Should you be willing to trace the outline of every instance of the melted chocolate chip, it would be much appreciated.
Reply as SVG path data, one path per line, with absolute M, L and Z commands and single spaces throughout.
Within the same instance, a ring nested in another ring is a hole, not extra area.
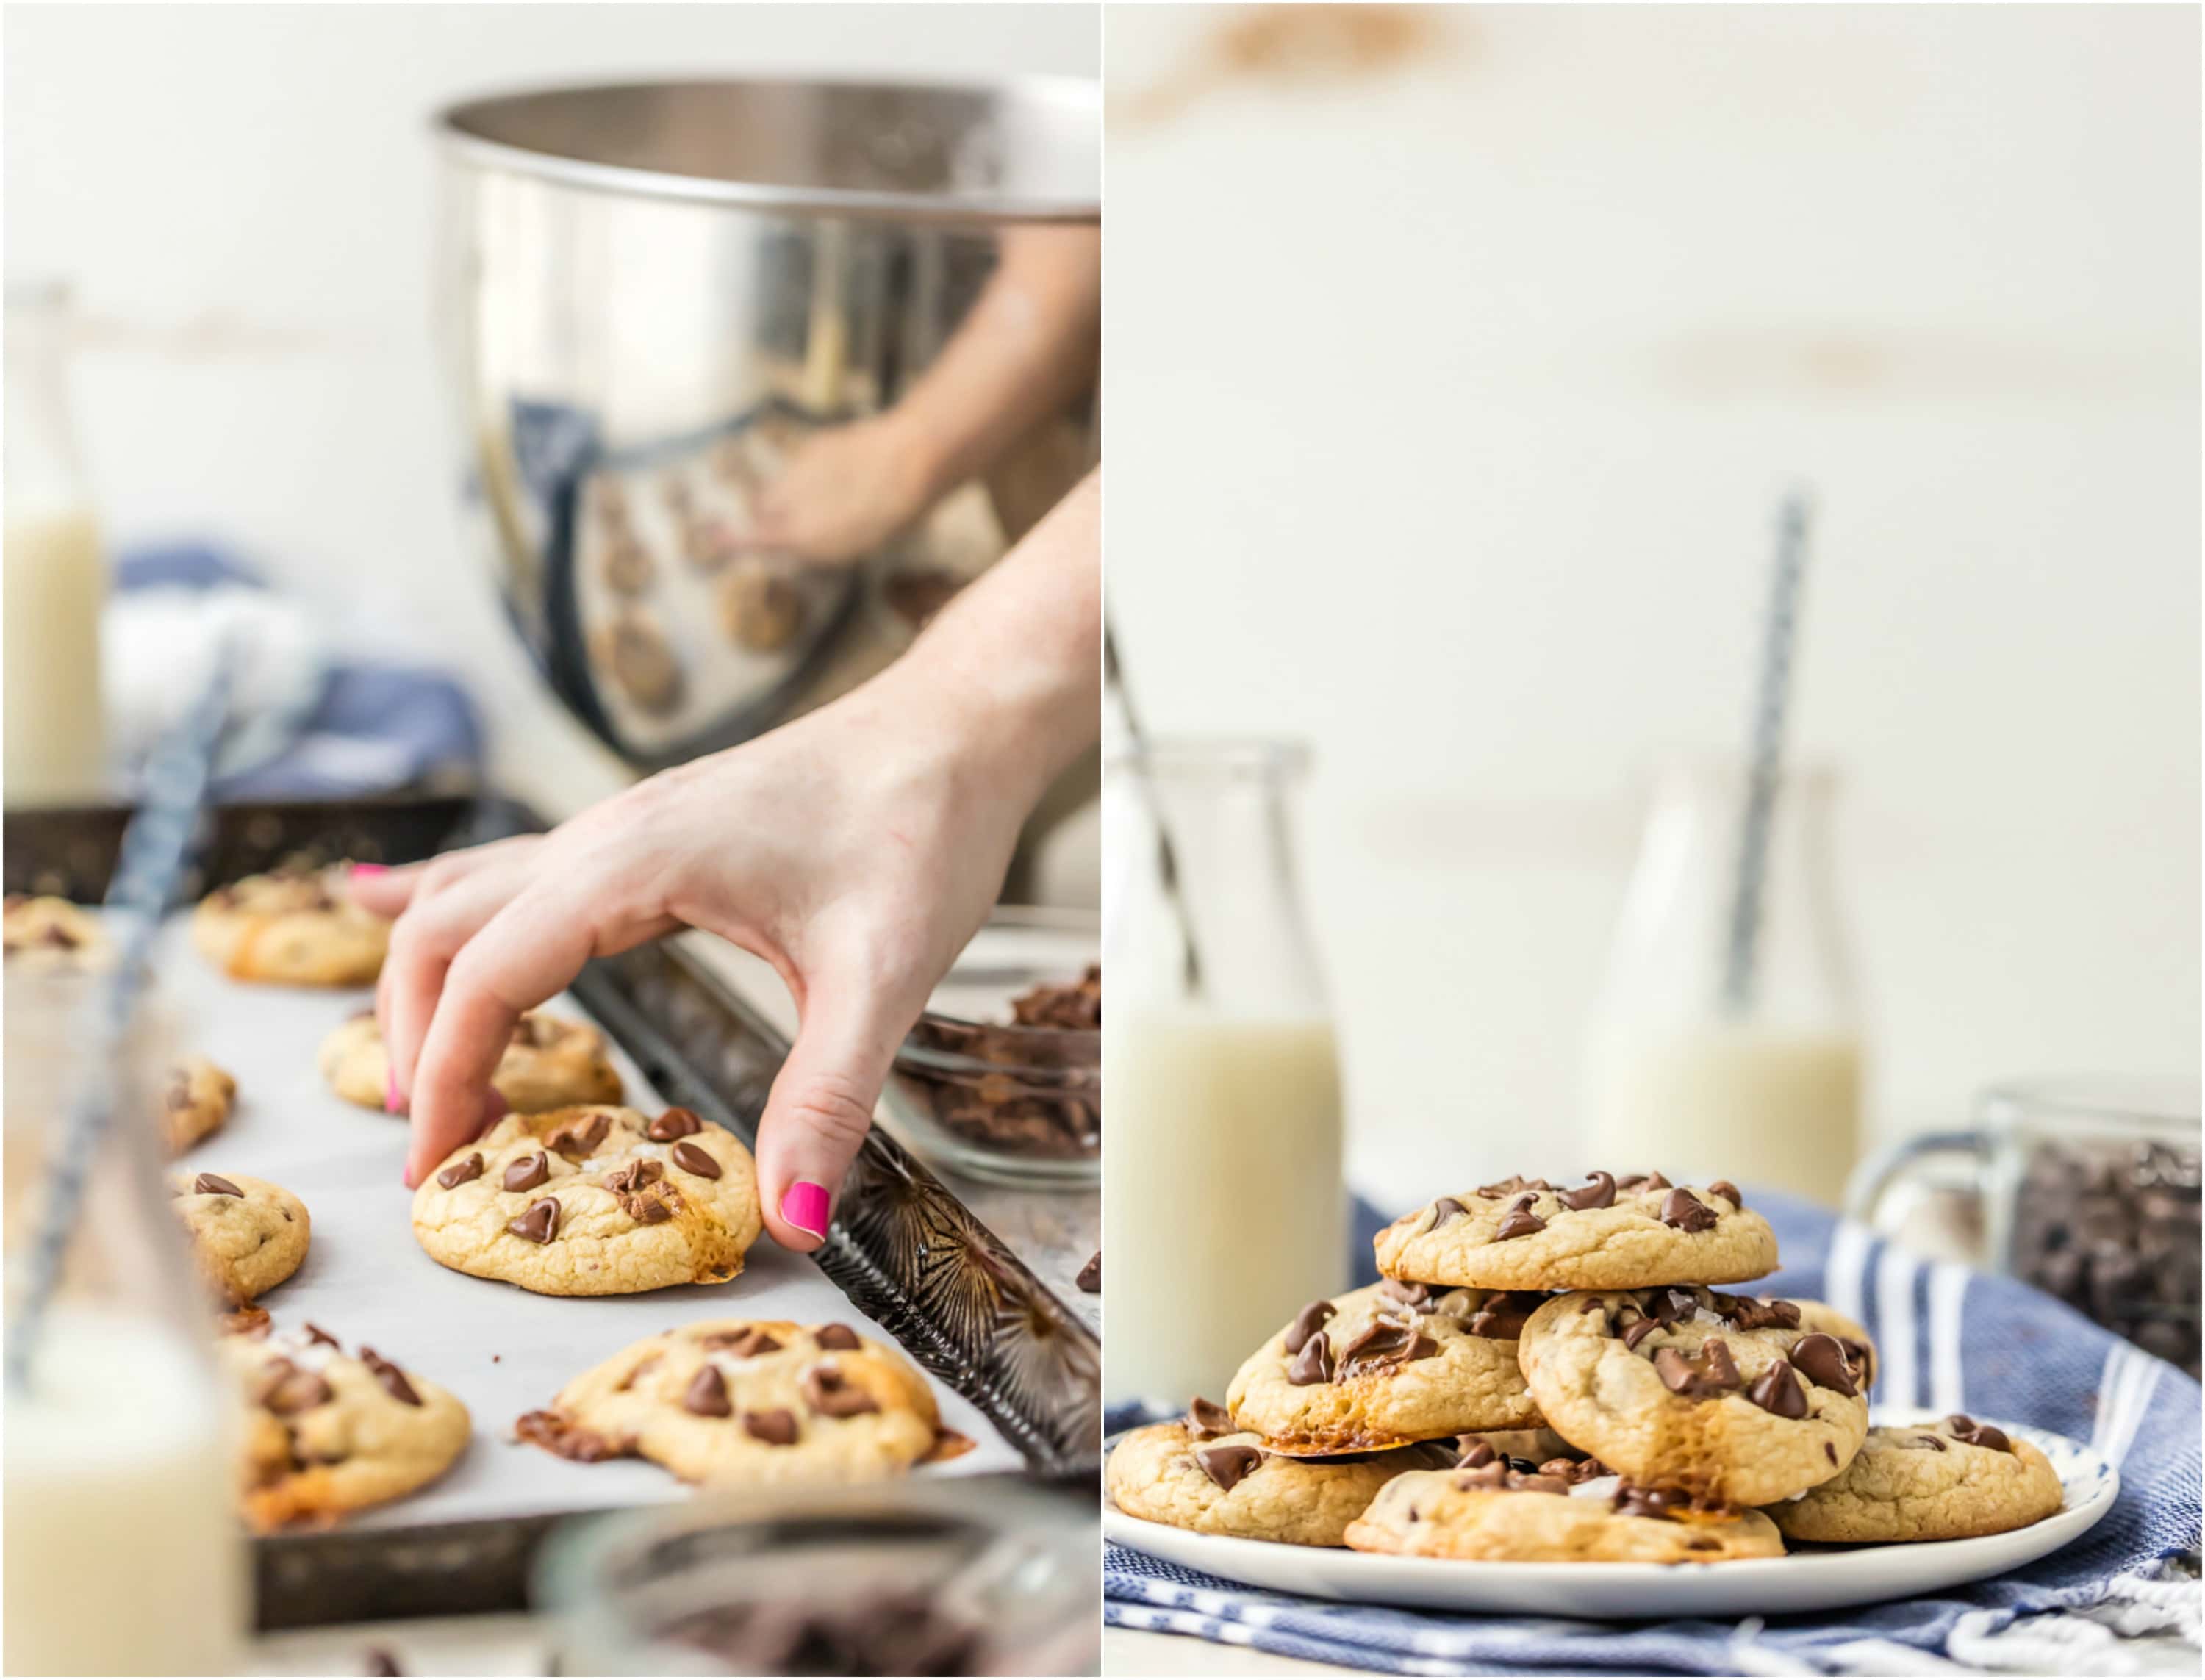
M 1689 1496 L 1679 1491 L 1661 1488 L 1643 1488 L 1626 1483 L 1619 1487 L 1612 1501 L 1612 1509 L 1617 1515 L 1673 1519 L 1690 1505 Z
M 1932 1450 L 1942 1453 L 1948 1450 L 1946 1444 L 1941 1438 L 1933 1434 L 1923 1434 L 1910 1439 L 1902 1444 L 1907 1448 Z
M 1735 1185 L 1727 1181 L 1716 1180 L 1710 1183 L 1708 1188 L 1710 1193 L 1722 1196 L 1731 1203 L 1734 1209 L 1742 1209 L 1744 1205 L 1741 1194 Z
M 1535 1233 L 1545 1228 L 1546 1221 L 1526 1207 L 1519 1206 L 1511 1208 L 1496 1227 L 1493 1241 L 1504 1241 Z
M 278 1358 L 264 1366 L 254 1390 L 255 1402 L 276 1416 L 288 1416 L 325 1404 L 334 1398 L 331 1387 L 321 1375 L 298 1368 L 290 1361 Z
M 1381 1292 L 1392 1300 L 1411 1307 L 1421 1308 L 1429 1304 L 1433 1298 L 1433 1291 L 1430 1285 L 1419 1282 L 1406 1282 L 1388 1278 L 1380 1285 Z
M 1788 1329 L 1798 1328 L 1801 1321 L 1799 1309 L 1793 1303 L 1780 1300 L 1762 1301 L 1755 1298 L 1715 1293 L 1712 1298 L 1715 1312 L 1741 1330 L 1750 1331 L 1772 1327 Z
M 1489 1296 L 1464 1323 L 1464 1327 L 1471 1334 L 1492 1339 L 1518 1340 L 1527 1320 L 1543 1303 L 1545 1297 L 1532 1291 L 1505 1291 Z
M 1338 1369 L 1339 1380 L 1344 1380 L 1364 1371 L 1398 1365 L 1436 1355 L 1437 1345 L 1432 1339 L 1416 1331 L 1413 1326 L 1382 1318 L 1373 1321 L 1340 1351 Z
M 656 1161 L 639 1159 L 607 1174 L 601 1182 L 606 1189 L 618 1194 L 633 1193 L 662 1179 L 665 1174 L 663 1166 Z
M 744 1412 L 741 1422 L 746 1433 L 756 1440 L 774 1446 L 793 1446 L 798 1439 L 798 1422 L 793 1414 L 787 1409 L 773 1409 L 766 1410 Z
M 1309 1386 L 1327 1383 L 1332 1380 L 1332 1363 L 1327 1339 L 1321 1332 L 1311 1335 L 1292 1360 L 1287 1371 L 1288 1382 L 1296 1386 Z
M 878 1403 L 863 1389 L 850 1384 L 838 1369 L 821 1365 L 806 1373 L 802 1386 L 805 1398 L 814 1411 L 830 1417 L 843 1418 L 878 1412 Z
M 1614 1204 L 1616 1190 L 1616 1182 L 1613 1176 L 1604 1172 L 1595 1172 L 1590 1176 L 1590 1182 L 1584 1187 L 1557 1192 L 1558 1200 L 1565 1208 L 1574 1212 L 1608 1208 Z
M 1763 1410 L 1779 1416 L 1794 1420 L 1804 1417 L 1808 1409 L 1805 1393 L 1790 1364 L 1780 1360 L 1762 1372 L 1748 1388 L 1748 1398 Z
M 195 1195 L 217 1195 L 241 1198 L 245 1193 L 236 1184 L 226 1178 L 210 1172 L 201 1172 L 193 1181 L 193 1190 Z
M 668 1143 L 701 1131 L 704 1122 L 693 1111 L 681 1107 L 670 1107 L 647 1125 L 645 1134 L 652 1141 Z
M 710 1180 L 716 1180 L 722 1176 L 722 1167 L 715 1158 L 698 1146 L 685 1141 L 675 1143 L 671 1151 L 671 1158 L 674 1164 L 692 1174 Z
M 336 1338 L 308 1321 L 301 1326 L 311 1343 L 322 1345 L 341 1350 L 341 1345 Z
M 1670 1287 L 1654 1292 L 1648 1303 L 1652 1318 L 1664 1325 L 1691 1321 L 1700 1307 L 1698 1297 L 1689 1288 Z
M 1640 1318 L 1627 1327 L 1622 1333 L 1621 1339 L 1627 1351 L 1636 1352 L 1640 1343 L 1661 1327 L 1656 1320 L 1650 1318 Z
M 1285 1340 L 1285 1351 L 1290 1354 L 1299 1353 L 1335 1314 L 1335 1309 L 1328 1301 L 1320 1299 L 1310 1303 L 1300 1310 L 1287 1331 Z
M 2005 1433 L 1994 1426 L 1979 1422 L 1964 1415 L 1956 1414 L 1946 1418 L 1944 1427 L 1955 1440 L 1989 1450 L 2010 1452 L 2013 1451 L 2012 1444 Z
M 520 1216 L 508 1223 L 506 1229 L 510 1233 L 540 1245 L 549 1244 L 556 1234 L 562 1211 L 558 1200 L 547 1197 L 535 1202 Z
M 449 1190 L 479 1178 L 484 1170 L 484 1156 L 478 1152 L 475 1152 L 443 1169 L 436 1176 L 441 1187 Z
M 1671 1392 L 1690 1398 L 1708 1398 L 1738 1388 L 1743 1381 L 1726 1344 L 1717 1338 L 1704 1343 L 1697 1356 L 1689 1357 L 1678 1349 L 1669 1346 L 1658 1350 L 1653 1357 L 1656 1374 Z
M 1648 1173 L 1630 1175 L 1618 1180 L 1618 1189 L 1621 1193 L 1636 1194 L 1670 1189 L 1670 1182 L 1659 1171 Z
M 1436 1230 L 1452 1220 L 1466 1215 L 1468 1209 L 1465 1204 L 1452 1196 L 1442 1196 L 1434 1202 L 1431 1208 L 1432 1217 L 1429 1224 L 1425 1228 L 1427 1232 Z
M 682 1403 L 685 1410 L 697 1416 L 726 1417 L 731 1415 L 732 1409 L 724 1379 L 719 1370 L 709 1362 L 699 1368 L 685 1391 Z
M 1102 1256 L 1099 1249 L 1087 1263 L 1082 1267 L 1075 1279 L 1075 1286 L 1083 1292 L 1091 1294 L 1100 1293 L 1102 1290 Z
M 399 1367 L 381 1356 L 371 1349 L 364 1345 L 360 1351 L 360 1357 L 391 1398 L 403 1404 L 419 1407 L 423 1403 Z
M 1228 1492 L 1263 1462 L 1265 1455 L 1261 1449 L 1247 1444 L 1239 1443 L 1201 1448 L 1192 1455 L 1206 1476 L 1221 1490 Z
M 1858 1393 L 1854 1374 L 1842 1344 L 1835 1338 L 1822 1333 L 1812 1333 L 1798 1339 L 1787 1356 L 1792 1365 L 1811 1383 L 1850 1398 Z
M 549 1179 L 548 1157 L 539 1149 L 508 1164 L 502 1177 L 502 1188 L 508 1192 L 521 1192 L 541 1185 Z
M 548 1148 L 571 1160 L 580 1160 L 588 1158 L 605 1139 L 610 1129 L 610 1116 L 599 1112 L 585 1123 L 563 1126 L 553 1133 L 548 1141 Z
M 1823 1449 L 1827 1457 L 1834 1466 L 1839 1462 L 1834 1444 L 1826 1440 L 1823 1444 Z
M 1718 1223 L 1718 1215 L 1686 1189 L 1679 1187 L 1671 1190 L 1662 1203 L 1660 1215 L 1661 1222 L 1689 1233 L 1696 1233 L 1712 1229 Z
M 820 1348 L 838 1351 L 855 1351 L 861 1346 L 860 1339 L 849 1326 L 835 1322 L 821 1326 L 815 1331 L 815 1339 Z
M 1519 1196 L 1524 1192 L 1551 1191 L 1555 1188 L 1543 1178 L 1532 1179 L 1516 1175 L 1507 1179 L 1479 1188 L 1477 1193 L 1483 1199 L 1497 1200 L 1506 1196 Z
M 1229 1415 L 1224 1408 L 1201 1397 L 1196 1397 L 1191 1402 L 1186 1419 L 1186 1427 L 1191 1436 L 1198 1440 L 1233 1433 L 1233 1427 Z

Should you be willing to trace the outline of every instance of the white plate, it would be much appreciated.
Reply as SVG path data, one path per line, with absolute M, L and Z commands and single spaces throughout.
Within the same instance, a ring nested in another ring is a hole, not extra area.
M 1453 1611 L 1608 1619 L 1762 1616 L 1826 1611 L 1925 1594 L 1998 1575 L 2036 1560 L 2080 1537 L 2107 1513 L 2118 1495 L 2120 1480 L 2113 1465 L 2088 1446 L 2043 1431 L 2001 1421 L 1997 1427 L 2042 1449 L 2062 1479 L 2066 1499 L 2062 1511 L 2026 1529 L 1979 1538 L 1924 1543 L 1851 1546 L 1803 1546 L 1785 1558 L 1695 1564 L 1596 1563 L 1484 1563 L 1398 1557 L 1202 1535 L 1127 1516 L 1105 1503 L 1103 1524 L 1108 1540 L 1189 1569 L 1244 1585 L 1323 1600 Z M 1939 1412 L 1879 1408 L 1875 1422 L 1899 1426 L 1935 1421 Z

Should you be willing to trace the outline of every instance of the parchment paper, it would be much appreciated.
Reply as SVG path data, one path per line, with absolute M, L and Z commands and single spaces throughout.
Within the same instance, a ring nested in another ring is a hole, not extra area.
M 689 1489 L 662 1468 L 640 1459 L 577 1464 L 510 1438 L 515 1418 L 547 1404 L 570 1378 L 633 1342 L 697 1320 L 729 1316 L 843 1322 L 893 1345 L 895 1339 L 858 1312 L 809 1259 L 787 1253 L 762 1234 L 734 1281 L 615 1297 L 555 1298 L 454 1272 L 430 1259 L 414 1239 L 402 1174 L 407 1128 L 403 1120 L 343 1101 L 328 1089 L 315 1064 L 321 1040 L 349 1015 L 372 1006 L 371 991 L 295 988 L 229 982 L 195 952 L 181 916 L 163 930 L 156 960 L 159 1000 L 172 1021 L 175 1049 L 206 1054 L 238 1079 L 237 1107 L 226 1125 L 175 1163 L 181 1172 L 241 1172 L 288 1188 L 306 1203 L 312 1225 L 310 1250 L 298 1273 L 260 1298 L 280 1330 L 310 1319 L 356 1354 L 360 1343 L 454 1392 L 472 1415 L 474 1438 L 454 1469 L 429 1488 L 350 1518 L 351 1526 L 397 1526 L 621 1506 L 684 1499 Z M 943 1422 L 978 1443 L 972 1452 L 914 1473 L 936 1476 L 1019 1468 L 1024 1460 L 974 1406 L 930 1375 Z M 615 1044 L 612 1051 L 632 1105 L 654 1113 L 664 1105 Z M 564 996 L 545 1006 L 555 1012 L 587 1018 Z

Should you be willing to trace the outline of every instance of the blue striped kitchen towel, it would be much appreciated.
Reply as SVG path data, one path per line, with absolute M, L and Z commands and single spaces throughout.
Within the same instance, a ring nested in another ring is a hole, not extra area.
M 1111 1545 L 1105 1558 L 1106 1622 L 1114 1626 L 1187 1635 L 1287 1656 L 1403 1674 L 1927 1673 L 1952 1665 L 2070 1673 L 2129 1671 L 2117 1634 L 2169 1630 L 2197 1642 L 2200 1587 L 2184 1563 L 2200 1544 L 2200 1385 L 2037 1291 L 1947 1262 L 1929 1261 L 1798 1199 L 1748 1191 L 1776 1228 L 1786 1266 L 1753 1291 L 1825 1300 L 1869 1327 L 1881 1353 L 1876 1402 L 2007 1417 L 2087 1441 L 2124 1468 L 2115 1508 L 2077 1542 L 2018 1572 L 1935 1596 L 1822 1615 L 1716 1621 L 1600 1623 L 1438 1613 L 1336 1604 L 1247 1588 Z M 1369 1239 L 1383 1220 L 1370 1208 L 1356 1209 L 1359 1281 L 1373 1280 Z M 1112 1416 L 1113 1431 L 1144 1420 L 1140 1408 Z

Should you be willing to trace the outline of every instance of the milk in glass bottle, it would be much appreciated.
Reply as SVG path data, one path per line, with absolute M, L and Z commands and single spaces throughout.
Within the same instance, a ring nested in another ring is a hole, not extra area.
M 1235 1367 L 1311 1298 L 1340 1292 L 1347 1276 L 1340 1082 L 1330 1011 L 1294 875 L 1288 793 L 1306 766 L 1303 751 L 1281 742 L 1161 742 L 1119 755 L 1111 766 L 1104 936 L 1113 1012 L 1104 1045 L 1104 1247 L 1109 1302 L 1104 1381 L 1108 1400 L 1219 1398 Z

